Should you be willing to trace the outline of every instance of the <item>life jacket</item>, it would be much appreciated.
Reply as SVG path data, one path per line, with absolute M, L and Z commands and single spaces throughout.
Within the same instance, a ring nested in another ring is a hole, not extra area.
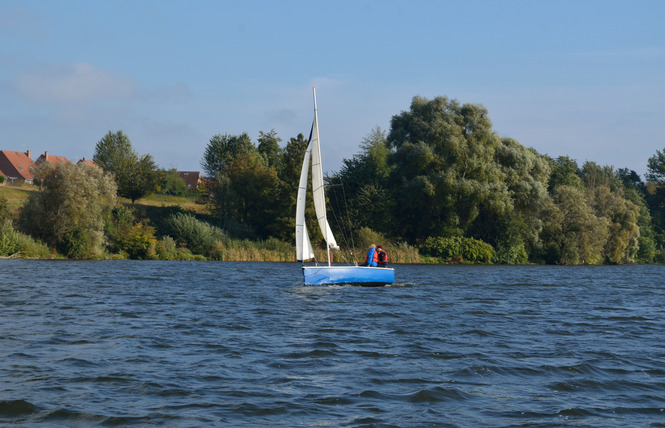
M 378 263 L 379 258 L 378 254 L 375 249 L 373 256 L 373 262 Z M 365 262 L 367 263 L 369 259 L 369 251 L 366 255 L 366 260 Z
M 377 257 L 377 262 L 380 263 L 387 263 L 388 261 L 387 253 L 382 249 L 376 252 L 378 253 Z

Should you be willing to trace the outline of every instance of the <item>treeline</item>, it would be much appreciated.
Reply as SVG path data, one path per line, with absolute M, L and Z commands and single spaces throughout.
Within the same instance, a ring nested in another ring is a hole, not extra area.
M 634 171 L 599 165 L 590 161 L 581 164 L 567 156 L 552 158 L 525 147 L 513 139 L 499 137 L 493 130 L 487 109 L 481 105 L 465 104 L 441 96 L 432 100 L 415 96 L 409 109 L 393 117 L 389 133 L 376 128 L 360 144 L 360 153 L 344 161 L 341 170 L 327 177 L 327 192 L 333 229 L 353 247 L 353 235 L 371 235 L 377 240 L 418 249 L 421 260 L 496 263 L 603 264 L 664 262 L 665 158 L 660 152 L 648 161 L 648 180 L 645 184 Z M 203 165 L 208 175 L 215 178 L 212 206 L 220 227 L 258 240 L 271 236 L 293 243 L 293 217 L 297 184 L 303 154 L 307 143 L 301 134 L 281 148 L 279 138 L 272 132 L 260 136 L 256 145 L 247 135 L 218 135 L 211 140 L 204 155 Z M 309 209 L 308 225 L 315 224 L 314 212 Z M 322 237 L 313 237 L 320 246 Z
M 604 166 L 588 161 L 582 164 L 566 156 L 555 158 L 542 155 L 512 139 L 499 137 L 494 131 L 485 106 L 463 103 L 443 97 L 428 99 L 415 96 L 408 110 L 392 117 L 390 131 L 375 129 L 361 142 L 359 153 L 344 161 L 340 170 L 326 177 L 329 219 L 341 245 L 352 250 L 335 256 L 340 260 L 363 260 L 363 252 L 370 243 L 384 244 L 395 262 L 442 262 L 584 264 L 665 263 L 665 155 L 659 151 L 647 163 L 646 183 L 633 171 Z M 50 251 L 71 258 L 123 257 L 134 258 L 241 260 L 294 260 L 294 219 L 297 189 L 303 156 L 309 141 L 301 134 L 283 144 L 274 131 L 260 133 L 256 143 L 247 135 L 213 135 L 203 154 L 201 163 L 208 180 L 205 188 L 199 189 L 200 202 L 207 205 L 207 215 L 177 209 L 151 217 L 116 202 L 119 195 L 134 201 L 154 192 L 183 192 L 175 171 L 158 170 L 150 155 L 138 155 L 123 131 L 110 132 L 96 144 L 94 159 L 97 166 L 42 164 L 34 174 L 39 191 L 32 194 L 16 218 L 10 218 L 0 197 L 0 257 L 18 250 L 41 257 Z M 310 229 L 311 241 L 322 255 L 325 247 L 321 235 Z M 312 205 L 306 211 L 308 225 L 317 224 Z

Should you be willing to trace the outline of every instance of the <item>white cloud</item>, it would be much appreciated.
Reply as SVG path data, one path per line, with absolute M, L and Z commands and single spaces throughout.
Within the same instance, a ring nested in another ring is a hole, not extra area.
M 134 96 L 134 82 L 130 78 L 99 68 L 87 63 L 75 63 L 46 67 L 16 75 L 13 82 L 14 89 L 23 97 L 31 102 L 39 104 L 54 104 L 58 105 L 85 104 L 110 101 L 129 100 Z

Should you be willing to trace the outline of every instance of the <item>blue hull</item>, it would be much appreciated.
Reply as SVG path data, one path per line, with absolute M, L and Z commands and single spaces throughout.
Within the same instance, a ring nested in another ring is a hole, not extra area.
M 302 268 L 303 272 L 305 285 L 319 285 L 342 284 L 347 284 L 369 286 L 381 286 L 394 283 L 394 269 L 390 268 L 385 268 L 354 266 L 308 266 Z

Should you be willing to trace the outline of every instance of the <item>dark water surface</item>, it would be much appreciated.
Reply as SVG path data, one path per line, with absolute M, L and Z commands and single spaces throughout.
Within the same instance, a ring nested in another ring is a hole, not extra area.
M 396 266 L 397 285 L 383 288 L 302 287 L 299 265 L 268 263 L 99 261 L 88 262 L 0 260 L 0 425 L 41 426 L 321 426 L 599 426 L 665 426 L 665 266 L 580 267 Z

